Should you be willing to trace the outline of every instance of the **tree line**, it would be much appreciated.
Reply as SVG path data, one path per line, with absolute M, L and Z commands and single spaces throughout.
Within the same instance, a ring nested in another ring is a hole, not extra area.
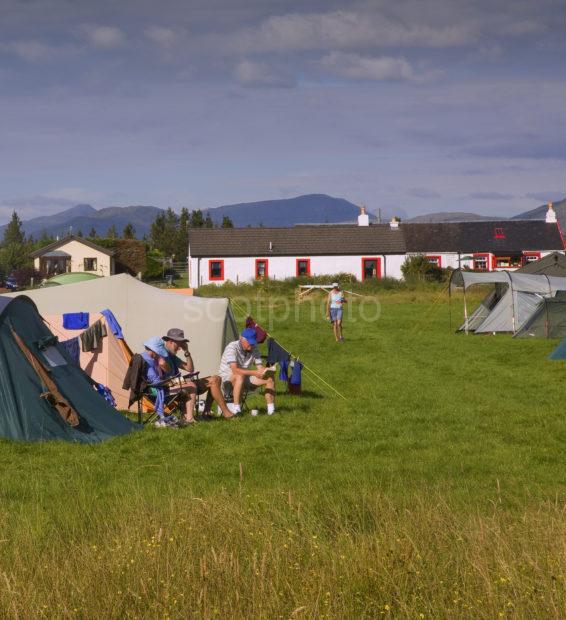
M 204 215 L 201 210 L 190 211 L 186 208 L 181 209 L 180 215 L 169 208 L 163 212 L 158 214 L 151 226 L 149 237 L 144 235 L 142 239 L 147 245 L 149 249 L 156 251 L 166 257 L 173 257 L 177 260 L 184 261 L 187 255 L 189 228 L 214 228 L 215 226 L 209 214 Z M 37 238 L 25 234 L 21 220 L 16 211 L 13 211 L 10 221 L 4 229 L 3 238 L 0 244 L 0 270 L 5 277 L 16 270 L 32 267 L 33 261 L 29 258 L 30 253 L 54 242 L 57 238 L 44 232 Z M 86 236 L 80 229 L 74 234 L 78 237 L 84 237 L 95 242 L 102 239 L 136 239 L 136 231 L 133 223 L 127 223 L 120 233 L 113 224 L 107 231 L 105 235 L 100 235 L 93 226 Z M 233 223 L 229 217 L 224 216 L 220 228 L 234 228 Z

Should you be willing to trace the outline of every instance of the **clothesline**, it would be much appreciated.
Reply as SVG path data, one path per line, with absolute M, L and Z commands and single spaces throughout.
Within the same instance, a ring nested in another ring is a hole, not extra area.
M 291 353 L 291 356 L 297 360 L 301 360 L 304 369 L 309 373 L 315 377 L 324 385 L 332 390 L 333 392 L 344 400 L 348 399 L 336 389 L 313 370 L 305 364 L 299 356 Z M 230 301 L 234 307 L 240 311 L 244 316 L 248 314 L 245 309 L 244 309 L 231 298 L 230 297 Z M 266 335 L 271 338 L 288 351 L 289 350 L 280 343 L 275 337 L 265 330 Z

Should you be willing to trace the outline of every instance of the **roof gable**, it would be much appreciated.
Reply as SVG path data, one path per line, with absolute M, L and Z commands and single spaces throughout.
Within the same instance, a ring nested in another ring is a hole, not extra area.
M 78 242 L 88 247 L 106 255 L 111 256 L 115 255 L 113 251 L 98 245 L 86 239 L 73 235 L 69 235 L 65 237 L 30 253 L 30 257 L 34 258 L 42 256 L 59 248 L 72 241 Z

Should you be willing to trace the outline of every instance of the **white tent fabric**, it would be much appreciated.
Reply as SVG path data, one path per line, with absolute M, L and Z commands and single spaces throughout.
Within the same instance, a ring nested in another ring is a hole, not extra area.
M 471 272 L 458 270 L 453 272 L 450 282 L 450 292 L 461 286 L 465 291 L 471 286 L 481 284 L 505 284 L 509 287 L 482 322 L 477 321 L 477 312 L 468 317 L 467 308 L 465 303 L 465 321 L 461 329 L 466 332 L 471 331 L 478 333 L 509 332 L 516 332 L 534 314 L 542 297 L 553 297 L 558 290 L 566 290 L 566 278 L 498 271 L 494 272 Z M 482 302 L 483 307 L 488 305 L 487 299 Z
M 143 351 L 143 342 L 151 336 L 163 336 L 172 327 L 182 328 L 190 341 L 189 346 L 196 368 L 204 376 L 217 374 L 221 355 L 226 344 L 237 338 L 237 330 L 228 298 L 202 298 L 171 293 L 143 283 L 127 274 L 122 274 L 78 283 L 33 290 L 24 293 L 36 303 L 40 313 L 45 316 L 76 312 L 87 312 L 98 315 L 102 309 L 110 308 L 120 323 L 126 340 L 134 352 Z M 9 294 L 16 297 L 19 293 Z

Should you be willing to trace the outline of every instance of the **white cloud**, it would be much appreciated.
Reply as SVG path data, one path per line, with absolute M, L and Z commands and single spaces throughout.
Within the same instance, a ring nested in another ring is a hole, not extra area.
M 301 51 L 333 48 L 348 49 L 364 46 L 404 46 L 445 47 L 465 45 L 474 40 L 477 36 L 471 24 L 458 24 L 443 26 L 433 26 L 393 20 L 378 13 L 361 13 L 336 11 L 327 13 L 309 14 L 292 13 L 280 16 L 272 16 L 263 21 L 257 28 L 242 30 L 233 35 L 231 44 L 235 50 L 242 52 L 281 51 Z
M 6 50 L 11 52 L 17 56 L 29 62 L 39 62 L 52 59 L 59 52 L 56 48 L 47 45 L 37 40 L 23 40 L 21 41 L 16 41 L 1 46 Z
M 234 75 L 238 82 L 245 86 L 260 87 L 292 87 L 295 83 L 293 78 L 289 74 L 274 67 L 265 62 L 247 60 L 243 60 L 234 68 Z
M 319 63 L 322 69 L 332 74 L 343 78 L 355 80 L 386 81 L 405 81 L 420 82 L 429 81 L 441 75 L 441 73 L 436 71 L 416 72 L 412 65 L 405 59 L 401 57 L 380 57 L 364 56 L 357 54 L 334 51 L 324 56 Z
M 173 29 L 160 26 L 150 26 L 145 31 L 145 36 L 154 43 L 164 48 L 168 49 L 173 47 L 179 42 L 179 33 Z
M 103 49 L 112 49 L 122 47 L 126 42 L 126 35 L 121 29 L 111 26 L 105 26 L 87 25 L 84 28 L 88 41 L 96 47 Z

